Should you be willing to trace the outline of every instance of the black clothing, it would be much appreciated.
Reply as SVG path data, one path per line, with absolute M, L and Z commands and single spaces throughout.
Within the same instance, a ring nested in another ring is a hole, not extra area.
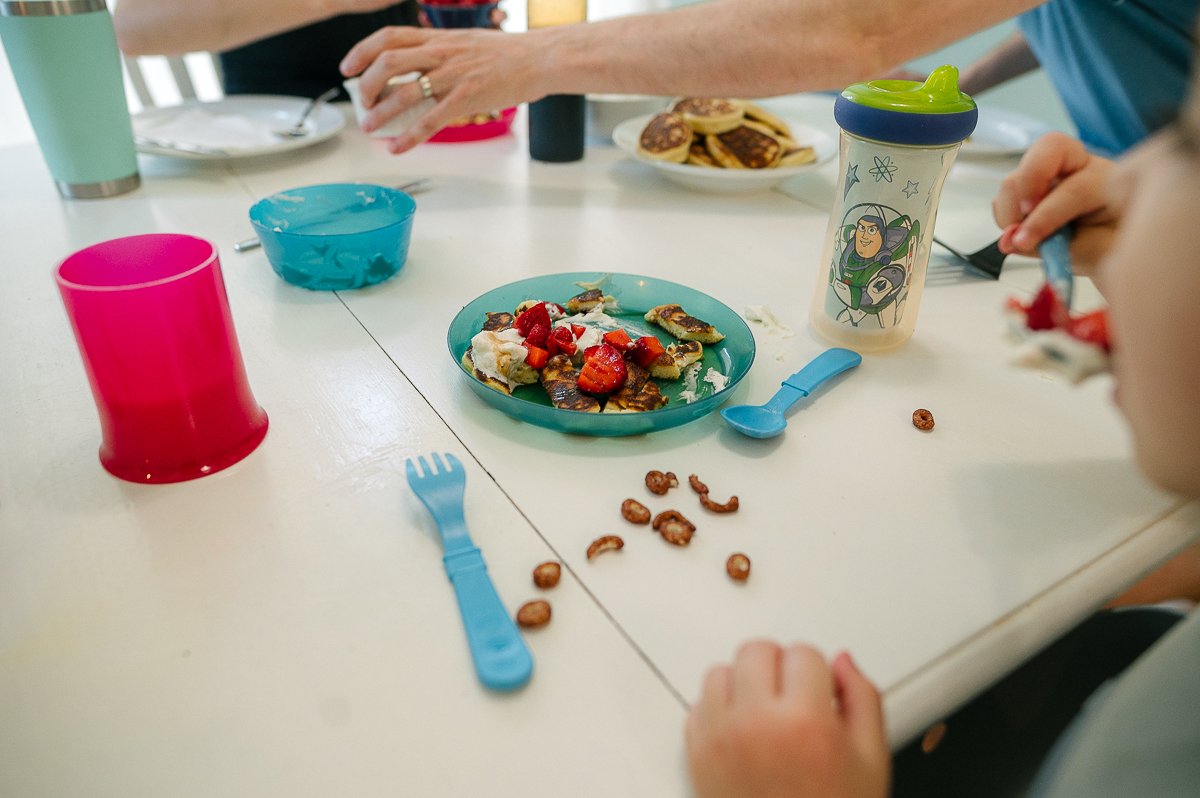
M 391 25 L 417 25 L 418 9 L 416 0 L 407 0 L 379 11 L 357 14 L 345 14 L 269 37 L 220 54 L 225 94 L 267 94 L 312 97 L 334 86 L 340 86 L 343 78 L 338 69 L 339 63 L 352 46 L 380 28 Z

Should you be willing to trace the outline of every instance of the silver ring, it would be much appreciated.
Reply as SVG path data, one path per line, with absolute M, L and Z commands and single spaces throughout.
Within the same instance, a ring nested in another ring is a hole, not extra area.
M 418 78 L 418 82 L 423 99 L 430 99 L 434 97 L 434 93 L 430 79 L 427 74 L 422 73 Z

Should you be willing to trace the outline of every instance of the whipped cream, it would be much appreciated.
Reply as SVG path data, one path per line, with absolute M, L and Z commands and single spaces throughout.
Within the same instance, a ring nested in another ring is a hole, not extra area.
M 511 375 L 524 362 L 529 350 L 522 344 L 523 338 L 516 329 L 510 328 L 502 331 L 482 331 L 471 338 L 472 360 L 475 369 L 487 376 L 494 378 L 512 387 Z

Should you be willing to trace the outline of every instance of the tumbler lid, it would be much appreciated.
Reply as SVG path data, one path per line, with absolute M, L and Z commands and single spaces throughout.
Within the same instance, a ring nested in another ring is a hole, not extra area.
M 972 98 L 957 89 L 958 70 L 946 64 L 934 70 L 923 83 L 904 80 L 878 80 L 850 85 L 836 98 L 834 111 L 835 119 L 846 132 L 868 139 L 913 146 L 938 146 L 962 141 L 974 130 L 978 116 L 977 106 Z
M 105 11 L 107 7 L 106 0 L 0 0 L 0 16 L 64 16 Z

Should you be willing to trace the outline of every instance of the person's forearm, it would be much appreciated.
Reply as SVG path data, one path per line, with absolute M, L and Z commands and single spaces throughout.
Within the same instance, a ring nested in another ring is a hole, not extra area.
M 115 6 L 113 17 L 120 49 L 127 55 L 163 54 L 170 55 L 201 50 L 221 51 L 331 16 L 336 12 L 333 0 L 121 0 Z
M 855 81 L 874 77 L 892 67 L 1040 4 L 1041 0 L 995 0 L 981 6 L 976 0 L 946 0 L 936 3 L 903 3 L 898 0 L 713 0 L 661 14 L 620 18 L 600 22 L 534 31 L 541 48 L 540 88 L 546 93 L 615 92 L 744 96 L 757 97 L 807 90 L 837 89 Z
M 1015 31 L 994 49 L 962 70 L 960 81 L 960 89 L 966 93 L 974 95 L 1038 68 L 1039 63 L 1020 31 Z

